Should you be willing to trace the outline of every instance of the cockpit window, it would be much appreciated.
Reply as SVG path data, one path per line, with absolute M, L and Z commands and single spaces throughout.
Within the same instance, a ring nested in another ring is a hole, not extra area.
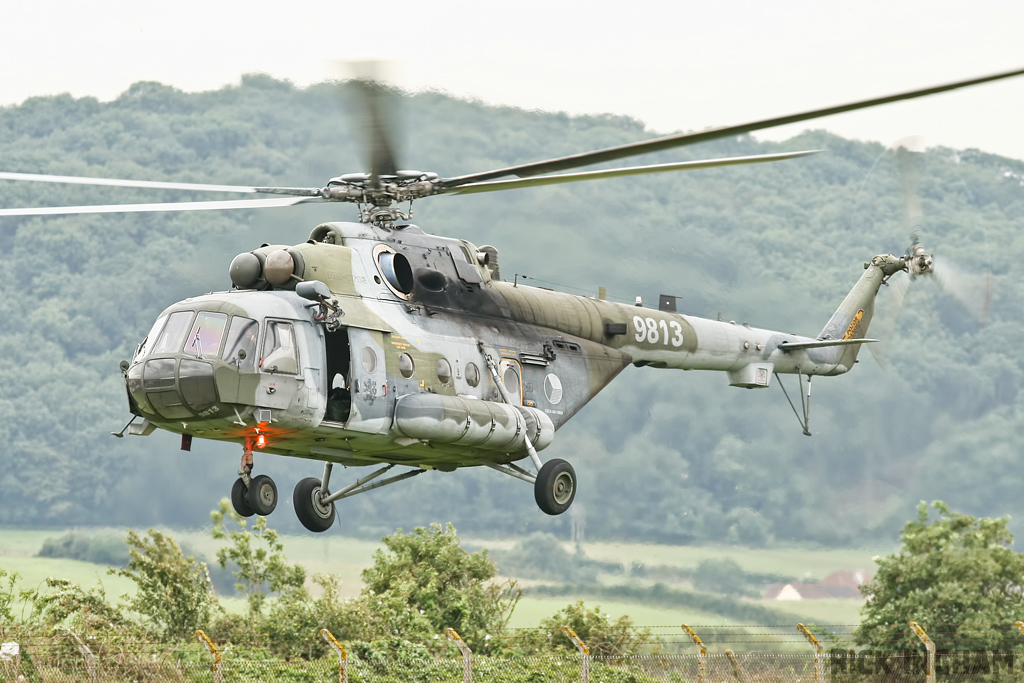
M 297 374 L 298 368 L 294 331 L 291 323 L 280 321 L 268 321 L 261 363 L 261 368 L 266 372 L 276 373 Z
M 135 355 L 134 360 L 138 361 L 144 358 L 150 351 L 163 325 L 167 321 L 167 316 L 161 316 L 154 324 L 148 335 L 144 339 L 138 347 Z
M 192 311 L 180 311 L 170 315 L 165 326 L 150 354 L 174 353 L 180 350 L 190 321 L 193 315 Z
M 227 315 L 222 313 L 200 312 L 186 340 L 184 352 L 194 355 L 199 358 L 216 358 L 219 353 L 227 321 Z
M 241 370 L 248 370 L 252 368 L 256 357 L 258 329 L 256 321 L 245 317 L 235 316 L 231 321 L 227 337 L 227 341 L 224 354 L 224 361 L 234 364 Z

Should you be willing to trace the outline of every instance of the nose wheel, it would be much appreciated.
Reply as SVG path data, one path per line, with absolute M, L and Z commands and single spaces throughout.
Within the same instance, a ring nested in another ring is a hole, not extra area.
M 243 517 L 250 517 L 255 513 L 248 501 L 247 495 L 248 491 L 242 478 L 237 478 L 234 483 L 231 490 L 231 501 L 234 511 L 239 515 Z
M 279 499 L 276 485 L 272 478 L 266 475 L 251 476 L 248 488 L 242 476 L 234 481 L 231 492 L 231 501 L 234 511 L 242 517 L 250 517 L 254 515 L 267 516 L 274 512 Z
M 247 438 L 244 448 L 238 479 L 234 482 L 231 492 L 231 501 L 234 512 L 243 517 L 250 517 L 254 515 L 266 516 L 271 514 L 276 508 L 278 497 L 277 487 L 273 479 L 266 475 L 250 476 L 253 467 L 251 445 Z

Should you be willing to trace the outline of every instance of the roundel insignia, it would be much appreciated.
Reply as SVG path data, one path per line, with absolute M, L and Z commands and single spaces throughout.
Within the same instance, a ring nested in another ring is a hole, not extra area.
M 549 374 L 545 377 L 544 384 L 544 392 L 546 397 L 550 404 L 556 405 L 562 400 L 563 392 L 562 384 L 559 378 L 554 374 Z

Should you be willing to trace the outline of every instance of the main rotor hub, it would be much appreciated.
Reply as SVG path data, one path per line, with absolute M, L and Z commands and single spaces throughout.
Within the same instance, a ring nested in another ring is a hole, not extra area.
M 438 193 L 440 188 L 437 173 L 412 170 L 401 170 L 392 175 L 375 176 L 367 173 L 352 173 L 332 178 L 320 192 L 321 196 L 329 201 L 349 202 L 368 206 L 366 210 L 360 210 L 360 222 L 379 224 L 384 227 L 398 219 L 407 219 L 409 216 L 400 211 L 387 208 L 396 202 L 409 202 Z

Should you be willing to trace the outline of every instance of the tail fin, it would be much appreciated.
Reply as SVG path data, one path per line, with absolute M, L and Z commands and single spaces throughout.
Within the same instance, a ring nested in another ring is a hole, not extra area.
M 865 264 L 865 272 L 847 295 L 818 336 L 818 340 L 856 340 L 865 338 L 874 312 L 875 298 L 880 287 L 891 275 L 908 268 L 905 259 L 888 254 L 876 256 L 869 263 Z M 854 343 L 844 346 L 840 356 L 839 363 L 844 372 L 852 368 L 863 344 Z

